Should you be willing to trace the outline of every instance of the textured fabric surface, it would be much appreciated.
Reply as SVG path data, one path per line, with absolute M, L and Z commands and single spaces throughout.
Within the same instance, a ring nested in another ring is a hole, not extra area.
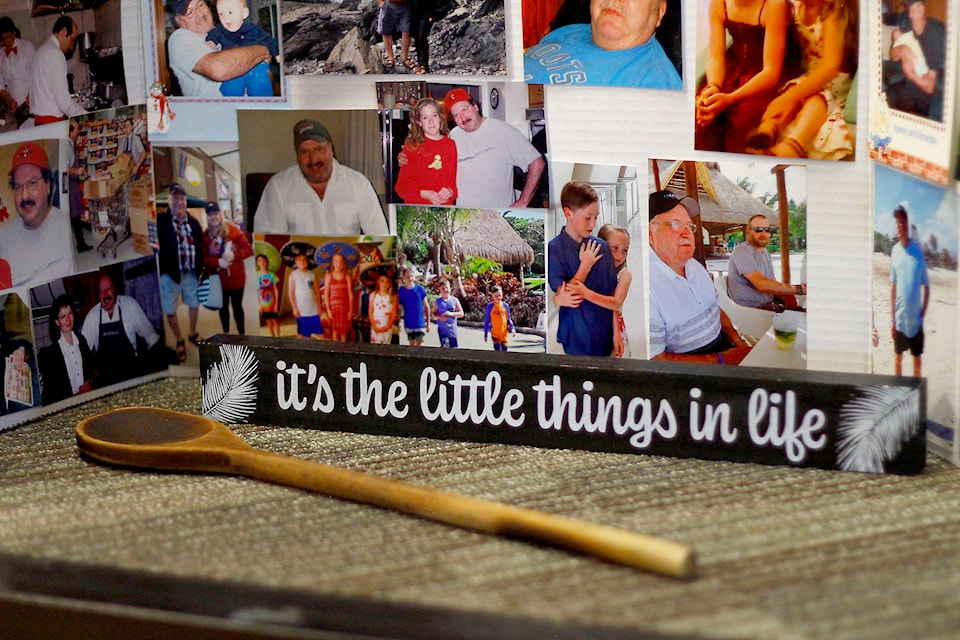
M 80 457 L 72 429 L 81 418 L 118 406 L 149 405 L 198 413 L 200 387 L 195 379 L 171 378 L 103 398 L 0 434 L 0 554 L 101 565 L 117 569 L 237 583 L 267 590 L 289 589 L 419 607 L 429 606 L 574 624 L 731 638 L 953 638 L 960 629 L 960 471 L 932 456 L 923 475 L 910 477 L 871 475 L 653 457 L 374 436 L 245 425 L 234 430 L 256 447 L 443 489 L 621 527 L 690 544 L 699 553 L 699 576 L 681 582 L 558 550 L 450 527 L 376 508 L 238 477 L 136 471 L 102 465 Z

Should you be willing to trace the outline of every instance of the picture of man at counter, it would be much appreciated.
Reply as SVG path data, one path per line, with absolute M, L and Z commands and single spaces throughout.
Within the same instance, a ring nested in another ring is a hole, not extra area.
M 52 34 L 38 49 L 33 61 L 31 69 L 32 80 L 30 90 L 30 102 L 35 124 L 40 125 L 53 123 L 86 113 L 85 109 L 74 100 L 70 92 L 67 75 L 67 56 L 73 56 L 80 33 L 76 24 L 70 16 L 62 16 L 54 23 Z
M 104 0 L 92 8 L 89 4 L 71 3 L 55 5 L 41 2 L 24 4 L 24 11 L 11 13 L 0 17 L 0 43 L 4 46 L 0 59 L 0 131 L 58 122 L 95 110 L 124 105 L 127 99 L 121 41 L 121 0 Z

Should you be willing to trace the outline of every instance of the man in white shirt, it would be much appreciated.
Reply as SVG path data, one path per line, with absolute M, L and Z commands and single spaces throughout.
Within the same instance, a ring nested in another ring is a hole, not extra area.
M 334 145 L 327 129 L 316 120 L 301 120 L 294 125 L 294 145 L 297 156 L 297 163 L 272 176 L 265 188 L 255 214 L 253 228 L 256 233 L 285 233 L 341 236 L 376 235 L 389 235 L 389 228 L 379 199 L 368 179 L 362 174 L 341 164 L 336 160 Z
M 463 88 L 453 88 L 445 96 L 445 108 L 457 125 L 448 135 L 456 142 L 458 158 L 457 187 L 458 191 L 457 206 L 511 208 L 541 207 L 543 203 L 531 203 L 546 167 L 545 159 L 522 134 L 508 123 L 482 116 L 472 97 Z M 514 165 L 526 171 L 526 179 L 521 194 L 517 197 L 513 185 Z
M 170 36 L 167 43 L 167 49 L 170 65 L 176 76 L 183 96 L 209 98 L 222 98 L 220 87 L 221 82 L 239 77 L 261 62 L 269 62 L 272 57 L 267 47 L 262 45 L 251 45 L 217 51 L 212 49 L 206 41 L 207 34 L 214 26 L 211 10 L 204 0 L 173 0 L 171 5 L 178 28 Z
M 14 153 L 9 176 L 15 204 L 19 217 L 9 219 L 0 226 L 0 257 L 10 265 L 13 287 L 41 284 L 72 273 L 74 269 L 74 255 L 68 214 L 51 205 L 51 194 L 56 185 L 53 181 L 48 158 L 44 148 L 33 142 L 21 144 Z
M 131 365 L 137 357 L 144 358 L 147 352 L 137 352 L 138 336 L 143 339 L 149 351 L 160 341 L 160 336 L 136 299 L 125 295 L 117 295 L 112 278 L 106 273 L 101 273 L 98 294 L 100 302 L 92 307 L 85 318 L 81 332 L 96 357 L 98 386 L 103 386 L 138 375 L 144 371 Z
M 40 125 L 56 122 L 86 113 L 85 109 L 75 102 L 70 95 L 67 78 L 67 55 L 72 55 L 80 32 L 70 16 L 62 16 L 54 23 L 52 34 L 38 49 L 31 66 L 32 83 L 30 90 L 30 102 L 35 124 Z
M 28 100 L 31 82 L 31 64 L 37 48 L 32 43 L 19 37 L 19 30 L 11 18 L 5 16 L 0 19 L 0 43 L 4 47 L 0 56 L 0 101 L 4 102 L 11 111 L 15 111 Z

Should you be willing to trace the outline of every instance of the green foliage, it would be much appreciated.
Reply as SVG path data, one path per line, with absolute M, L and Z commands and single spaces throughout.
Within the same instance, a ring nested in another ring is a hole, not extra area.
M 881 233 L 874 231 L 874 252 L 882 253 L 890 256 L 892 248 L 896 241 L 895 239 Z
M 541 218 L 533 220 L 529 219 L 514 217 L 505 217 L 506 220 L 517 233 L 534 251 L 534 261 L 529 267 L 529 273 L 545 275 L 545 254 L 544 250 L 545 242 L 545 237 L 544 220 Z
M 460 266 L 460 273 L 464 278 L 490 271 L 497 273 L 503 273 L 502 265 L 490 259 L 476 256 L 473 256 L 466 259 Z

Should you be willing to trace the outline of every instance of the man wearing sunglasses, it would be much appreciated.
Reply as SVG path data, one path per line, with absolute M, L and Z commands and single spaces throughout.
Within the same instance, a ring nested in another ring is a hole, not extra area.
M 745 229 L 745 241 L 734 248 L 728 264 L 728 292 L 732 300 L 743 306 L 770 310 L 778 312 L 784 309 L 796 309 L 797 305 L 795 295 L 806 295 L 806 285 L 783 283 L 776 280 L 771 256 L 766 247 L 770 240 L 773 230 L 766 216 L 759 214 L 751 217 Z
M 652 251 L 650 258 L 650 359 L 720 364 L 739 364 L 750 350 L 719 305 L 719 299 L 713 281 L 703 265 L 694 258 L 695 235 L 700 229 L 690 218 L 700 216 L 699 203 L 692 197 L 679 197 L 666 189 L 649 194 L 649 239 Z

